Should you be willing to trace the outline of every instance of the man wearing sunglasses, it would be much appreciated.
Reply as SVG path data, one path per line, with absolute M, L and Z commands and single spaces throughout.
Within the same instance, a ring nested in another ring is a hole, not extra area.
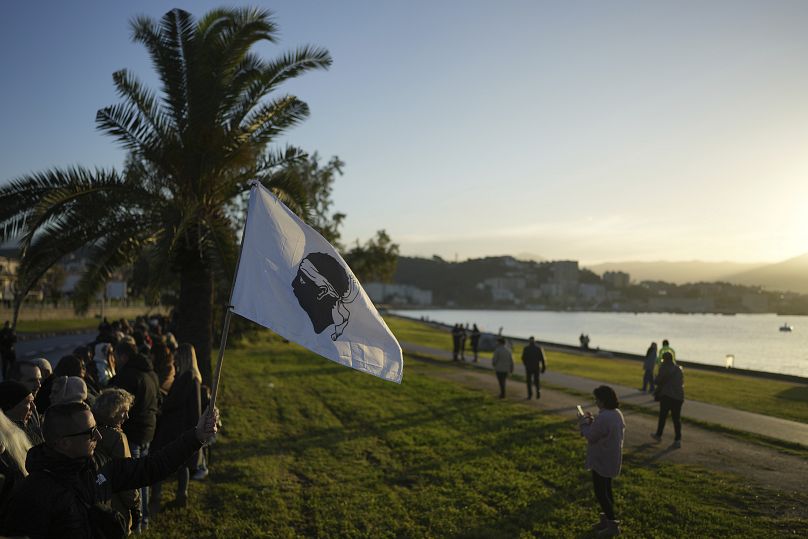
M 1 530 L 6 535 L 23 535 L 33 539 L 51 537 L 90 538 L 102 527 L 114 526 L 103 513 L 109 511 L 109 502 L 112 494 L 119 491 L 138 488 L 161 481 L 173 473 L 197 450 L 212 439 L 217 431 L 218 411 L 205 410 L 195 428 L 184 433 L 174 442 L 150 455 L 134 459 L 112 459 L 99 467 L 93 458 L 95 448 L 101 437 L 90 409 L 83 402 L 50 406 L 46 413 L 43 425 L 45 442 L 32 448 L 27 455 L 26 466 L 29 473 L 11 499 Z

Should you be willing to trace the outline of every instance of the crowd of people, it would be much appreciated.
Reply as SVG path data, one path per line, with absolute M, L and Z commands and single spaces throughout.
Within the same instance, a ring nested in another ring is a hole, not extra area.
M 5 374 L 0 389 L 0 534 L 32 537 L 122 537 L 145 530 L 160 510 L 162 482 L 176 472 L 178 486 L 174 505 L 186 506 L 190 478 L 202 479 L 207 475 L 206 446 L 214 439 L 218 426 L 218 411 L 208 409 L 209 392 L 203 384 L 192 344 L 177 344 L 166 317 L 137 318 L 132 326 L 125 318 L 111 323 L 104 319 L 93 342 L 75 349 L 73 353 L 60 358 L 53 369 L 47 358 L 11 359 L 4 367 Z
M 469 342 L 470 346 L 470 350 L 473 354 L 473 362 L 478 362 L 478 356 L 481 333 L 475 323 L 471 329 L 468 324 L 462 324 L 458 323 L 453 326 L 452 331 L 453 353 L 453 361 L 465 361 L 466 343 Z

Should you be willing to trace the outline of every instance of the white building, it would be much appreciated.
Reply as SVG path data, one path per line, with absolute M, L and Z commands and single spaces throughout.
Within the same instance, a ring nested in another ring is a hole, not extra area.
M 606 290 L 604 286 L 600 284 L 580 283 L 578 291 L 578 297 L 584 301 L 595 302 L 603 301 L 606 297 Z
M 603 278 L 604 283 L 614 288 L 625 288 L 629 286 L 630 280 L 630 275 L 627 273 L 619 271 L 608 271 L 603 274 L 602 280 Z
M 371 282 L 363 285 L 364 289 L 372 301 L 377 304 L 386 303 L 408 305 L 422 305 L 427 306 L 432 304 L 432 291 L 428 290 L 424 290 L 411 285 L 375 282 Z

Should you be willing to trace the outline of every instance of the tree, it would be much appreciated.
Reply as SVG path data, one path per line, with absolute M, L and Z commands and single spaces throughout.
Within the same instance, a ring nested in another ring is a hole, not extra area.
M 356 245 L 346 253 L 344 258 L 360 282 L 391 282 L 395 273 L 399 250 L 399 246 L 395 244 L 385 230 L 378 230 L 375 238 L 369 239 L 364 245 L 360 245 L 357 239 Z
M 63 295 L 62 288 L 66 280 L 67 274 L 63 267 L 59 265 L 53 265 L 45 274 L 42 280 L 44 296 L 53 304 L 54 308 L 56 308 Z
M 205 381 L 210 379 L 214 279 L 223 276 L 232 281 L 237 249 L 233 208 L 252 180 L 260 181 L 293 209 L 304 211 L 307 193 L 281 167 L 302 156 L 295 148 L 271 151 L 268 147 L 278 136 L 310 115 L 308 106 L 294 95 L 273 95 L 281 84 L 312 69 L 328 68 L 332 61 L 327 50 L 304 45 L 268 62 L 251 51 L 255 44 L 276 41 L 277 28 L 269 11 L 246 8 L 213 9 L 197 20 L 190 13 L 177 9 L 167 12 L 159 22 L 143 16 L 131 21 L 132 39 L 146 47 L 161 83 L 159 97 L 124 69 L 113 74 L 113 81 L 122 102 L 97 111 L 97 128 L 115 138 L 130 154 L 123 172 L 76 167 L 50 170 L 21 177 L 0 189 L 0 239 L 22 235 L 21 269 L 30 287 L 62 256 L 88 244 L 91 261 L 76 288 L 80 306 L 87 303 L 115 270 L 131 263 L 143 252 L 149 257 L 150 286 L 156 290 L 171 273 L 180 276 L 176 338 L 195 345 Z
M 342 176 L 345 163 L 336 156 L 332 157 L 325 166 L 320 165 L 317 152 L 305 159 L 300 159 L 289 164 L 286 168 L 285 173 L 291 176 L 292 181 L 300 182 L 307 194 L 307 210 L 306 218 L 307 222 L 338 250 L 343 250 L 343 246 L 339 243 L 340 237 L 339 228 L 346 215 L 338 212 L 329 215 L 332 203 L 331 196 L 334 181 L 338 175 Z

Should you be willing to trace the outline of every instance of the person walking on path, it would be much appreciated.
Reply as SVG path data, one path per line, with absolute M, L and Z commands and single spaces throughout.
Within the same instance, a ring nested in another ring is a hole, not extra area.
M 497 338 L 497 346 L 493 353 L 492 364 L 496 373 L 500 388 L 500 393 L 499 398 L 504 400 L 506 392 L 506 381 L 509 374 L 513 373 L 514 364 L 511 352 L 506 346 L 504 337 Z
M 452 329 L 453 354 L 453 361 L 458 361 L 460 348 L 460 334 L 461 330 L 459 324 L 455 324 Z
M 536 344 L 533 336 L 530 336 L 528 345 L 522 350 L 522 362 L 523 360 L 526 375 L 528 399 L 532 399 L 532 386 L 535 385 L 536 391 L 536 400 L 540 399 L 540 372 L 544 373 L 546 369 L 546 363 L 544 354 L 542 348 Z
M 647 386 L 649 392 L 653 393 L 655 389 L 654 376 L 654 371 L 656 364 L 658 355 L 657 354 L 657 342 L 652 342 L 647 351 L 643 364 L 643 373 L 642 391 L 645 392 Z
M 656 388 L 655 397 L 658 397 L 660 404 L 658 424 L 657 431 L 651 435 L 657 442 L 661 441 L 668 414 L 670 412 L 674 424 L 675 436 L 673 448 L 681 448 L 681 411 L 684 399 L 683 369 L 674 361 L 674 356 L 669 352 L 665 352 L 662 357 L 662 362 L 656 378 Z
M 619 408 L 619 402 L 615 392 L 611 387 L 603 385 L 596 388 L 593 393 L 599 412 L 595 418 L 590 412 L 578 416 L 581 435 L 587 439 L 586 469 L 591 470 L 595 495 L 602 510 L 599 523 L 593 526 L 599 537 L 612 537 L 620 534 L 619 522 L 615 518 L 612 479 L 618 476 L 621 469 L 623 444 L 625 433 L 625 420 Z
M 459 327 L 459 351 L 460 357 L 459 355 L 461 361 L 465 361 L 465 351 L 466 343 L 468 332 L 467 328 L 461 324 Z
M 471 331 L 470 341 L 473 354 L 474 354 L 474 363 L 478 362 L 478 357 L 479 343 L 481 335 L 480 331 L 475 322 Z
M 676 354 L 673 348 L 669 346 L 669 342 L 666 338 L 662 342 L 662 346 L 659 350 L 657 357 L 657 364 L 661 365 L 663 358 L 663 354 L 667 352 L 671 354 L 674 363 L 676 359 Z

